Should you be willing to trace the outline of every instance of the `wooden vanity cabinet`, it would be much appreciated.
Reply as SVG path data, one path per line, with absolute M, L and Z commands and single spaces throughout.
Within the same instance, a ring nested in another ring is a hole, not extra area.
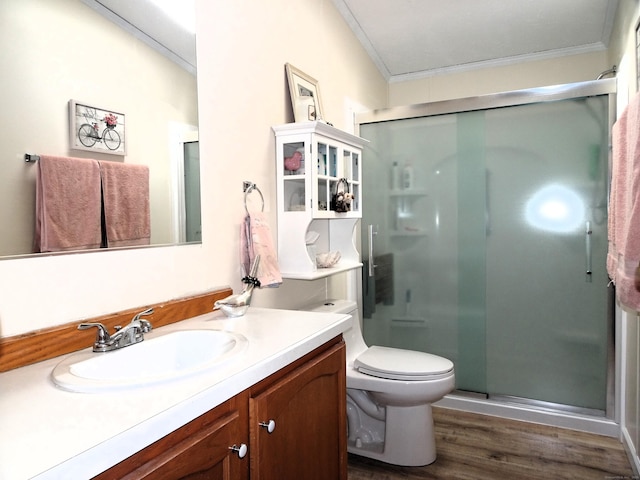
M 347 480 L 346 373 L 345 347 L 341 335 L 255 385 L 161 439 L 94 478 L 100 480 L 124 479 L 129 480 L 247 480 Z M 242 458 L 228 447 L 248 445 L 248 453 Z M 275 422 L 273 431 L 269 434 L 268 427 L 271 420 Z
M 346 364 L 344 343 L 340 342 L 276 380 L 272 377 L 252 388 L 249 401 L 250 459 L 250 479 L 255 480 L 347 480 L 346 373 Z M 273 428 L 270 434 L 270 421 Z
M 239 446 L 248 439 L 247 426 L 247 412 L 246 405 L 248 393 L 244 392 L 199 417 L 99 475 L 94 479 L 103 480 L 121 479 L 126 480 L 163 480 L 176 479 L 246 480 L 248 476 L 248 456 L 241 458 L 228 447 L 235 445 Z

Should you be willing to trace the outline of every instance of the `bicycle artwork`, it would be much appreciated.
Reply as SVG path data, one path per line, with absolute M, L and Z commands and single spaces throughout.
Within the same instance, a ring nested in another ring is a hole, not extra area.
M 122 155 L 126 154 L 124 137 L 125 129 L 124 114 L 91 106 L 72 100 L 70 101 L 71 135 L 71 148 L 75 149 Z

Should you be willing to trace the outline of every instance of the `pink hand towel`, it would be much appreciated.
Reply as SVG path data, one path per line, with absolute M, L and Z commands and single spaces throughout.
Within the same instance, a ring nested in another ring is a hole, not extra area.
M 635 285 L 635 273 L 640 261 L 640 96 L 635 95 L 612 128 L 612 174 L 609 213 L 608 235 L 609 239 L 607 259 L 607 270 L 615 285 L 618 298 L 621 303 L 635 310 L 640 310 L 640 293 Z
M 34 240 L 34 252 L 50 252 L 101 248 L 101 213 L 100 173 L 97 161 L 88 159 L 42 155 L 37 163 L 36 184 L 36 220 Z
M 100 161 L 99 165 L 102 184 L 102 191 L 104 206 L 106 240 L 108 247 L 116 247 L 146 245 L 150 244 L 150 212 L 149 189 L 149 168 L 144 165 L 128 164 L 109 161 Z
M 282 279 L 277 260 L 277 255 L 273 243 L 269 226 L 263 213 L 252 213 L 246 216 L 241 227 L 241 238 L 240 242 L 241 252 L 241 263 L 245 274 L 248 274 L 256 256 L 260 254 L 260 261 L 258 267 L 257 277 L 261 284 L 261 288 L 267 287 L 274 288 L 278 287 L 282 284 Z

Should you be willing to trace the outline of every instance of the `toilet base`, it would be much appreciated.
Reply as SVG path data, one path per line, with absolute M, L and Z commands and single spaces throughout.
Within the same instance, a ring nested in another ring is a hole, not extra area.
M 362 335 L 362 317 L 354 301 L 329 299 L 319 305 L 304 309 L 318 312 L 352 314 L 353 326 L 343 333 L 346 346 L 347 388 L 347 449 L 350 453 L 401 466 L 423 466 L 433 463 L 436 459 L 435 439 L 431 403 L 440 400 L 455 388 L 455 378 L 452 362 L 436 356 L 426 363 L 430 365 L 434 359 L 440 366 L 450 364 L 450 371 L 439 367 L 433 375 L 427 375 L 421 380 L 409 380 L 403 376 L 405 372 L 397 372 L 402 379 L 392 379 L 362 373 L 354 367 L 356 360 L 369 349 Z M 394 353 L 387 352 L 382 358 L 406 358 L 407 354 L 400 350 Z M 412 359 L 417 354 L 424 361 L 424 352 L 412 352 Z M 424 371 L 416 376 L 422 378 Z
M 433 463 L 436 459 L 435 438 L 431 404 L 408 407 L 400 407 L 386 406 L 386 427 L 384 445 L 380 442 L 363 443 L 355 441 L 348 441 L 348 452 L 354 454 L 378 460 L 390 464 L 404 466 L 423 466 Z

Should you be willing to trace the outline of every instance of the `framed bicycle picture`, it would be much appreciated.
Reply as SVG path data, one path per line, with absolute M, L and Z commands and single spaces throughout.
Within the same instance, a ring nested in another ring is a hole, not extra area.
M 70 149 L 91 151 L 122 156 L 126 155 L 126 133 L 125 114 L 117 111 L 105 109 L 74 100 L 69 100 L 70 131 Z

